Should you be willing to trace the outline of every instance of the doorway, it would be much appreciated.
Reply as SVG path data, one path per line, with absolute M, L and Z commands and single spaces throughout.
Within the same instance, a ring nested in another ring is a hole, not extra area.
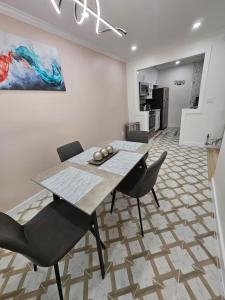
M 182 109 L 196 109 L 198 108 L 201 85 L 202 76 L 205 54 L 200 54 L 193 56 L 184 58 L 174 61 L 139 70 L 137 75 L 137 79 L 140 92 L 140 86 L 147 86 L 148 90 L 144 95 L 139 94 L 139 105 L 140 111 L 155 109 L 160 109 L 161 124 L 160 129 L 164 129 L 168 127 L 180 127 L 181 123 Z M 164 95 L 168 92 L 168 98 L 167 109 L 163 107 L 165 100 L 156 95 Z

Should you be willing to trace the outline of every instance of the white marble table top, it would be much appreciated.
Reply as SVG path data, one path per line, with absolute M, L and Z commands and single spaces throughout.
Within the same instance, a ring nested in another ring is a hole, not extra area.
M 99 167 L 99 169 L 117 174 L 117 175 L 126 176 L 141 159 L 143 155 L 135 152 L 120 151 L 114 156 Z
M 73 167 L 69 167 L 65 169 L 48 178 L 41 182 L 42 186 L 49 190 L 55 194 L 65 199 L 71 203 L 74 204 L 80 200 L 84 196 L 88 193 L 98 184 L 104 179 L 88 172 L 77 169 Z
M 140 147 L 145 144 L 141 143 L 135 142 L 133 142 L 117 140 L 113 141 L 109 144 L 111 145 L 116 149 L 120 150 L 131 151 L 135 151 Z

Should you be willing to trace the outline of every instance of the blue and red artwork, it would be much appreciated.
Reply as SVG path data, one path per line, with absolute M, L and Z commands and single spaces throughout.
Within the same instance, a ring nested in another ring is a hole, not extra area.
M 64 91 L 66 90 L 60 63 L 59 64 L 58 52 L 56 48 L 47 46 L 39 43 L 27 40 L 23 38 L 6 33 L 0 33 L 0 90 L 47 90 Z

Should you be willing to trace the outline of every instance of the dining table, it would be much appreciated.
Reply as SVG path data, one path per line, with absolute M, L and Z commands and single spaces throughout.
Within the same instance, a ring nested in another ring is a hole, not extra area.
M 104 200 L 118 185 L 126 176 L 141 160 L 150 149 L 150 144 L 122 141 L 107 141 L 98 147 L 96 146 L 89 148 L 83 152 L 68 160 L 40 173 L 31 179 L 32 181 L 51 192 L 56 196 L 68 201 L 87 214 L 91 215 L 95 212 L 97 208 Z M 93 158 L 93 153 L 106 146 L 111 145 L 119 152 L 100 166 L 96 166 L 88 163 Z
M 97 219 L 96 210 L 111 192 L 113 192 L 119 184 L 134 167 L 139 164 L 150 148 L 149 144 L 116 140 L 108 141 L 98 146 L 94 146 L 87 149 L 83 152 L 69 159 L 68 160 L 40 173 L 36 176 L 32 178 L 32 181 L 49 191 L 53 193 L 53 199 L 56 200 L 64 199 L 85 213 L 93 217 L 93 221 L 97 226 Z M 98 151 L 105 146 L 110 145 L 118 152 L 100 166 L 93 165 L 88 162 L 93 158 L 94 152 Z M 102 260 L 102 254 L 100 253 L 101 258 Z

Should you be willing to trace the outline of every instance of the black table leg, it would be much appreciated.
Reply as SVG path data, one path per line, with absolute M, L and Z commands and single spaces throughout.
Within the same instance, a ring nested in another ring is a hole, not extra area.
M 35 264 L 33 264 L 34 271 L 36 272 L 37 270 L 37 265 Z
M 93 218 L 94 229 L 96 240 L 98 253 L 100 265 L 102 278 L 103 280 L 105 277 L 105 270 L 103 258 L 102 254 L 101 241 L 100 239 L 98 226 L 96 212 L 94 212 L 92 216 Z
M 115 201 L 116 195 L 116 188 L 113 192 L 112 198 L 111 209 L 110 211 L 111 213 L 112 214 Z

